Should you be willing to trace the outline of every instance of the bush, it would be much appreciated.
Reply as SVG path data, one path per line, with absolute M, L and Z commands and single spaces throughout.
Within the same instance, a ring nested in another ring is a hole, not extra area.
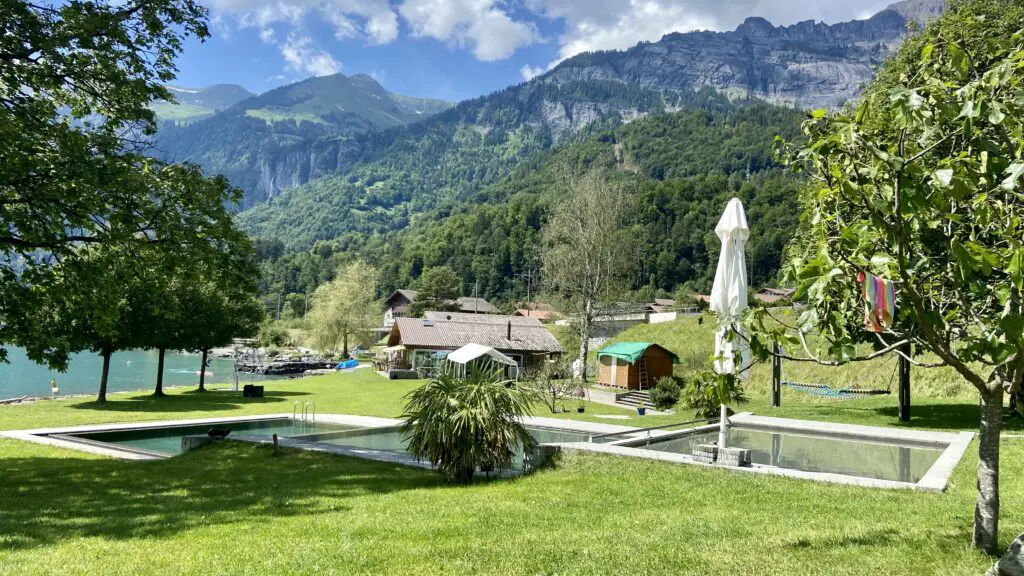
M 475 469 L 483 471 L 499 470 L 510 466 L 516 449 L 520 447 L 526 452 L 533 448 L 534 440 L 520 420 L 530 413 L 531 392 L 519 383 L 505 379 L 500 371 L 488 372 L 475 369 L 465 378 L 457 378 L 448 370 L 409 394 L 403 418 L 402 432 L 408 440 L 411 455 L 430 461 L 449 480 L 464 483 L 472 482 Z
M 682 401 L 684 406 L 695 410 L 696 417 L 703 418 L 710 418 L 717 415 L 721 404 L 738 404 L 747 402 L 740 380 L 734 375 L 721 375 L 709 370 L 695 373 L 688 380 L 682 391 Z
M 680 399 L 681 391 L 679 386 L 674 377 L 666 376 L 659 379 L 650 394 L 650 398 L 653 405 L 656 409 L 664 411 L 673 408 Z

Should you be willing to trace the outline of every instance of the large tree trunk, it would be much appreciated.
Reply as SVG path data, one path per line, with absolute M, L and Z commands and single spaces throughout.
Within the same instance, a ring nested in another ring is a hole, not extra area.
M 580 342 L 578 356 L 581 366 L 581 382 L 587 383 L 587 358 L 589 350 L 589 339 L 591 326 L 592 302 L 586 302 L 580 322 Z
M 164 362 L 165 356 L 165 348 L 159 348 L 158 370 L 155 389 L 154 396 L 164 396 L 163 387 Z
M 201 359 L 201 366 L 199 374 L 199 386 L 198 390 L 201 392 L 205 392 L 205 374 L 207 365 L 208 351 L 207 349 L 203 349 Z
M 1002 426 L 1003 390 L 1000 385 L 994 389 L 981 394 L 981 418 L 979 440 L 979 459 L 977 475 L 977 498 L 973 537 L 973 546 L 989 553 L 996 553 L 998 549 L 998 525 L 1000 501 L 999 496 L 999 465 L 1000 435 Z
M 99 393 L 97 399 L 97 403 L 105 403 L 107 390 L 110 361 L 112 351 L 108 350 L 102 350 L 102 356 L 103 360 Z

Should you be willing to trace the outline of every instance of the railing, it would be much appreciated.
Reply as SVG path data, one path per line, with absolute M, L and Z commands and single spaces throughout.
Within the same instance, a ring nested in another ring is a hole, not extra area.
M 643 434 L 646 434 L 646 438 L 650 438 L 650 433 L 654 431 L 701 423 L 708 425 L 714 424 L 719 422 L 719 418 L 714 417 L 677 423 L 625 431 L 601 434 L 591 435 L 588 440 L 590 442 L 601 441 L 620 436 L 632 436 L 636 438 L 644 437 Z
M 316 413 L 315 402 L 311 401 L 306 401 L 303 406 L 302 417 L 302 421 L 306 422 L 308 417 L 308 422 L 315 422 L 315 417 Z

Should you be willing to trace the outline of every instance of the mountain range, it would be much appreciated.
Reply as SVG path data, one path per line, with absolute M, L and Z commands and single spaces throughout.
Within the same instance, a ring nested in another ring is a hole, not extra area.
M 493 140 L 510 129 L 530 131 L 540 148 L 556 145 L 599 119 L 614 115 L 625 121 L 645 116 L 652 111 L 671 111 L 692 92 L 706 86 L 735 99 L 753 98 L 797 108 L 837 107 L 857 96 L 861 85 L 873 78 L 873 68 L 889 56 L 904 36 L 911 20 L 924 20 L 941 11 L 943 0 L 909 0 L 893 5 L 868 19 L 829 25 L 808 21 L 778 28 L 761 18 L 749 18 L 733 31 L 668 34 L 657 42 L 644 42 L 628 50 L 585 53 L 566 60 L 547 73 L 521 85 L 462 103 L 454 114 L 432 119 L 428 117 L 451 107 L 450 103 L 391 94 L 368 75 L 317 77 L 234 102 L 209 117 L 166 123 L 157 138 L 157 148 L 164 159 L 195 161 L 209 172 L 224 174 L 247 194 L 242 208 L 252 207 L 291 189 L 374 161 L 392 141 L 405 141 L 404 146 L 428 147 L 434 143 L 413 141 L 439 124 L 452 123 L 444 133 L 454 135 L 458 127 L 474 127 L 476 134 Z M 206 91 L 179 92 L 179 106 L 195 106 L 204 113 L 219 106 L 194 100 Z M 401 126 L 418 121 L 426 126 L 404 132 Z M 373 134 L 390 128 L 398 131 L 379 138 Z M 637 100 L 620 97 L 626 93 L 645 94 Z M 503 106 L 508 116 L 498 118 L 494 111 Z M 457 148 L 466 143 L 452 140 L 445 145 Z M 225 87 L 210 87 L 220 93 Z

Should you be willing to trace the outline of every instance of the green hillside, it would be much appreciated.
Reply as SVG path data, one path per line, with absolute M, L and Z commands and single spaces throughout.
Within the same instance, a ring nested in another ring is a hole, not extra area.
M 553 149 L 545 149 L 544 134 L 527 126 L 510 129 L 501 140 L 490 143 L 465 124 L 439 122 L 459 109 L 440 115 L 433 125 L 420 124 L 403 131 L 422 133 L 419 139 L 396 139 L 383 156 L 358 165 L 342 176 L 327 178 L 287 192 L 240 215 L 241 224 L 276 248 L 266 249 L 266 290 L 303 293 L 347 259 L 360 256 L 382 268 L 382 291 L 412 284 L 425 267 L 449 265 L 468 283 L 479 284 L 480 294 L 502 301 L 526 295 L 517 277 L 537 255 L 537 240 L 551 201 L 560 193 L 557 174 L 566 167 L 577 172 L 603 166 L 633 191 L 630 223 L 636 243 L 636 274 L 632 289 L 672 292 L 682 287 L 700 288 L 710 281 L 717 241 L 711 231 L 729 197 L 737 196 L 745 202 L 753 231 L 749 248 L 752 283 L 770 282 L 777 270 L 783 248 L 796 224 L 799 181 L 774 163 L 771 147 L 776 135 L 797 139 L 801 113 L 765 104 L 732 103 L 712 93 L 703 93 L 702 106 L 671 114 L 660 113 L 626 124 L 613 117 L 591 126 L 591 137 Z M 443 145 L 446 132 L 455 145 Z
M 159 120 L 163 122 L 186 123 L 210 116 L 230 107 L 237 103 L 255 96 L 242 87 L 234 84 L 220 84 L 202 88 L 189 88 L 174 86 L 167 87 L 175 98 L 175 102 L 157 101 L 151 107 L 156 113 Z

